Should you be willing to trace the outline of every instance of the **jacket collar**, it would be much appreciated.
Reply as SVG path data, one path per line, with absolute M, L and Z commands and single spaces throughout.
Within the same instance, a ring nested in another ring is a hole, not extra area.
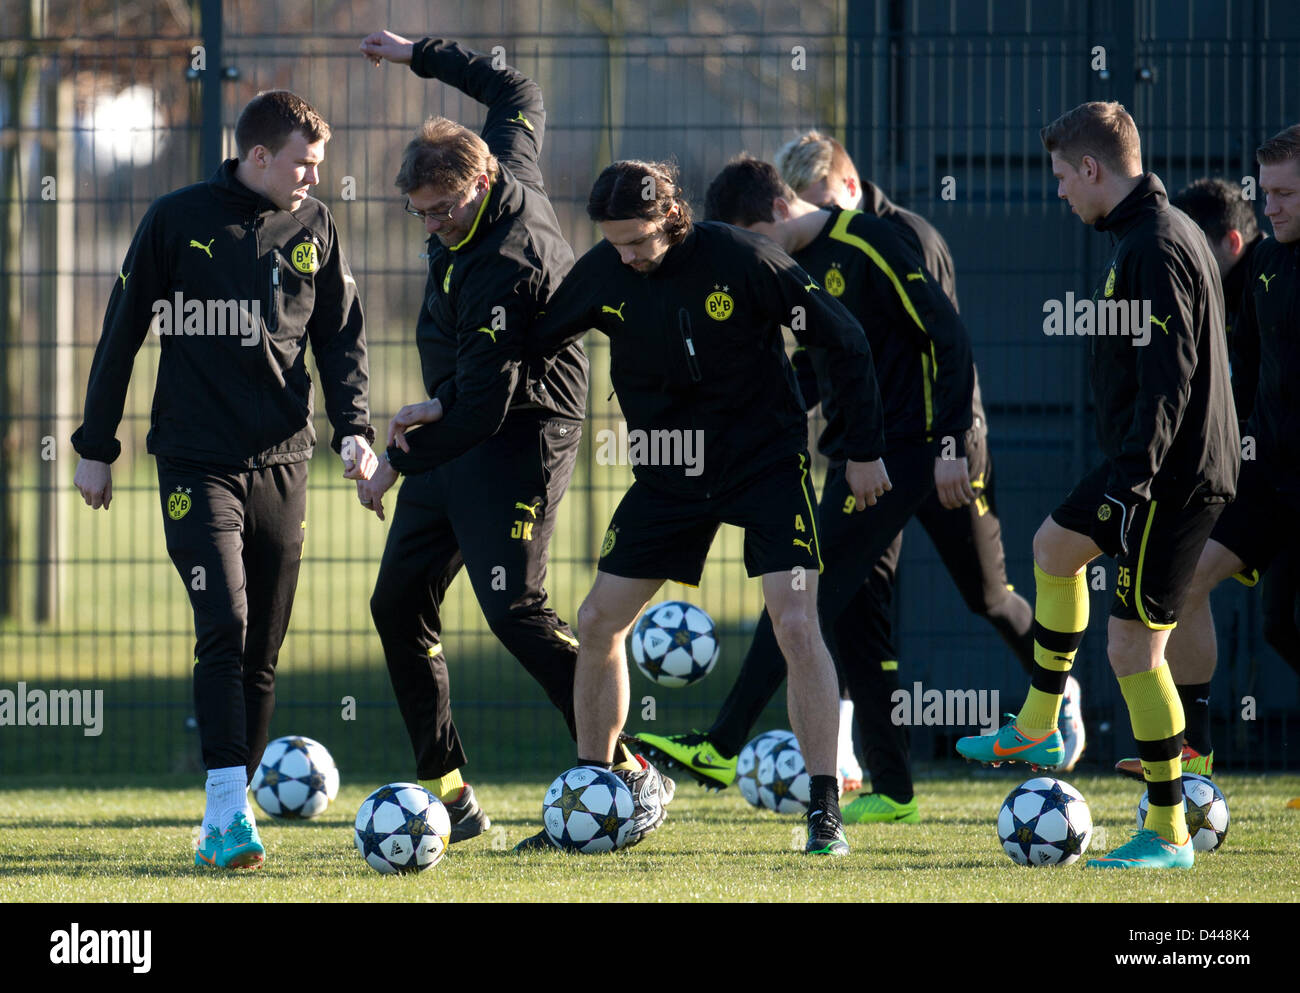
M 669 249 L 662 263 L 650 276 L 654 278 L 668 276 L 684 271 L 688 266 L 691 258 L 694 254 L 698 238 L 696 226 L 693 224 L 683 240 Z
M 828 212 L 829 217 L 811 241 L 798 251 L 806 251 L 821 242 L 830 238 L 841 216 L 845 213 L 844 209 L 834 203 L 818 209 Z M 858 213 L 868 212 L 872 206 L 871 201 L 864 197 L 862 208 L 852 211 Z
M 862 187 L 862 210 L 878 216 L 885 216 L 895 211 L 896 207 L 883 192 L 882 190 L 869 180 L 860 180 Z
M 1148 172 L 1143 175 L 1133 190 L 1106 215 L 1095 223 L 1096 230 L 1113 232 L 1116 238 L 1122 238 L 1150 214 L 1168 211 L 1168 198 L 1166 190 L 1160 179 L 1153 173 Z
M 251 190 L 236 177 L 236 169 L 239 160 L 231 158 L 222 162 L 208 182 L 209 186 L 219 199 L 235 208 L 254 216 L 281 209 L 264 196 Z
M 472 225 L 465 238 L 447 249 L 454 253 L 466 251 L 478 243 L 492 226 L 503 218 L 516 215 L 522 207 L 523 199 L 522 189 L 504 166 L 500 166 L 497 178 L 480 204 Z
M 1260 233 L 1248 243 L 1236 263 L 1223 281 L 1223 287 L 1229 311 L 1234 310 L 1244 288 L 1247 274 L 1249 270 L 1251 257 L 1259 245 L 1264 239 L 1264 235 Z

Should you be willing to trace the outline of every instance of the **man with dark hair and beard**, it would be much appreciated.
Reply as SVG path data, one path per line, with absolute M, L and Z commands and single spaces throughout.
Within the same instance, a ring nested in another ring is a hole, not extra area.
M 624 640 L 636 617 L 667 579 L 697 586 L 711 542 L 722 522 L 745 528 L 745 566 L 750 577 L 761 576 L 765 602 L 789 669 L 789 714 L 811 777 L 807 853 L 847 855 L 835 773 L 837 690 L 833 664 L 821 635 L 816 608 L 817 576 L 821 569 L 805 414 L 792 368 L 785 356 L 782 327 L 788 324 L 802 341 L 823 346 L 832 358 L 831 387 L 845 411 L 846 482 L 856 512 L 862 510 L 890 487 L 884 466 L 881 403 L 867 338 L 856 320 L 771 241 L 723 224 L 693 223 L 673 166 L 626 160 L 607 167 L 592 186 L 587 215 L 600 226 L 604 239 L 581 258 L 551 299 L 535 330 L 535 345 L 550 349 L 595 327 L 610 338 L 611 376 L 631 435 L 691 438 L 701 458 L 685 464 L 634 463 L 635 482 L 616 510 L 602 544 L 597 579 L 578 612 L 580 636 L 575 702 L 579 763 L 608 768 L 628 710 L 629 695 Z
M 829 463 L 819 508 L 819 533 L 826 546 L 826 573 L 821 577 L 818 607 L 826 641 L 857 706 L 858 723 L 873 790 L 854 799 L 843 812 L 846 823 L 915 822 L 920 819 L 911 771 L 909 731 L 890 718 L 897 687 L 897 661 L 890 670 L 872 650 L 877 641 L 861 637 L 861 624 L 850 616 L 873 567 L 933 493 L 944 508 L 955 509 L 974 501 L 965 449 L 958 446 L 970 427 L 974 378 L 968 335 L 952 304 L 890 222 L 866 212 L 819 208 L 797 197 L 771 164 L 742 154 L 731 161 L 712 181 L 705 199 L 706 216 L 769 237 L 807 271 L 825 274 L 824 286 L 863 324 L 880 379 L 885 425 L 885 449 L 894 487 L 869 514 L 854 514 L 844 480 L 844 424 L 852 415 L 830 394 L 830 358 L 823 347 L 803 350 L 815 374 L 801 380 L 801 391 L 809 404 L 824 392 L 826 425 L 817 444 Z M 767 614 L 759 619 L 742 671 L 712 731 L 729 755 L 711 760 L 711 767 L 730 765 L 758 715 L 779 687 L 786 670 Z M 678 740 L 641 733 L 652 759 L 656 751 L 676 760 L 701 781 L 687 748 L 677 749 Z

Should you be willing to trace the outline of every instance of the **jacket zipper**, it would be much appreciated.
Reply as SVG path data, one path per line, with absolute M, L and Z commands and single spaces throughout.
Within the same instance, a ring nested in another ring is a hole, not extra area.
M 276 291 L 279 280 L 278 268 L 274 248 L 272 248 L 272 262 L 270 307 L 266 322 L 266 326 L 268 333 L 273 330 L 272 323 L 276 314 Z M 252 225 L 255 270 L 260 259 L 260 219 L 254 218 Z M 258 413 L 258 421 L 260 424 L 262 400 L 261 393 L 253 379 Z M 256 453 L 251 460 L 251 468 L 256 469 L 261 468 L 261 459 Z
M 697 358 L 692 333 L 691 321 L 689 311 L 685 308 L 680 308 L 678 316 L 680 330 L 687 361 L 687 365 L 693 382 L 698 383 L 702 381 L 702 375 Z
M 270 308 L 267 321 L 268 331 L 275 332 L 278 328 L 278 315 L 281 281 L 281 271 L 278 253 L 273 248 L 271 262 L 271 291 Z
M 692 332 L 692 325 L 689 310 L 684 307 L 679 309 L 678 320 L 689 371 L 693 382 L 698 383 L 702 381 L 702 374 L 697 357 Z M 695 419 L 692 415 L 689 430 L 693 434 L 697 431 Z M 712 494 L 706 487 L 705 498 L 711 500 Z

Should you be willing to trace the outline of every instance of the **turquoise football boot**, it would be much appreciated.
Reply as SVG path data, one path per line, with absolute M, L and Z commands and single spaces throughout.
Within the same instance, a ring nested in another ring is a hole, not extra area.
M 956 751 L 969 760 L 997 766 L 1005 762 L 1024 762 L 1036 769 L 1040 768 L 1051 769 L 1061 765 L 1064 758 L 1063 740 L 1059 730 L 1052 730 L 1049 734 L 1038 739 L 1033 739 L 1025 735 L 1016 727 L 1014 715 L 1004 715 L 1010 718 L 995 734 L 963 737 L 956 742 Z
M 1191 868 L 1194 863 L 1194 848 L 1190 837 L 1180 846 L 1162 837 L 1153 830 L 1143 829 L 1135 832 L 1130 841 L 1103 857 L 1086 861 L 1086 868 L 1149 869 L 1176 868 Z
M 231 825 L 223 834 L 221 851 L 216 864 L 222 868 L 258 868 L 264 864 L 265 850 L 260 840 L 255 823 L 250 822 L 241 811 L 235 815 Z
M 195 866 L 217 867 L 222 845 L 221 833 L 215 825 L 208 824 L 204 826 L 204 834 L 195 852 Z

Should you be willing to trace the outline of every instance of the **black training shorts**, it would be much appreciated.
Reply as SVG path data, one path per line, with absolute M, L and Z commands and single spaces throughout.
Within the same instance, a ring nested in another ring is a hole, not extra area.
M 1202 551 L 1225 505 L 1221 503 L 1205 503 L 1195 499 L 1184 505 L 1154 499 L 1138 506 L 1127 535 L 1128 552 L 1118 557 L 1115 595 L 1109 615 L 1124 620 L 1138 620 L 1153 631 L 1175 627 Z M 1099 509 L 1106 501 L 1105 493 L 1111 468 L 1106 463 L 1090 472 L 1050 515 L 1063 528 L 1088 535 Z
M 602 543 L 598 567 L 601 572 L 634 579 L 670 579 L 693 587 L 699 584 L 709 549 L 721 523 L 744 528 L 744 562 L 749 577 L 798 568 L 822 570 L 816 530 L 816 496 L 811 479 L 810 457 L 806 451 L 781 460 L 734 489 L 703 500 L 683 500 L 635 482 L 619 503 Z

